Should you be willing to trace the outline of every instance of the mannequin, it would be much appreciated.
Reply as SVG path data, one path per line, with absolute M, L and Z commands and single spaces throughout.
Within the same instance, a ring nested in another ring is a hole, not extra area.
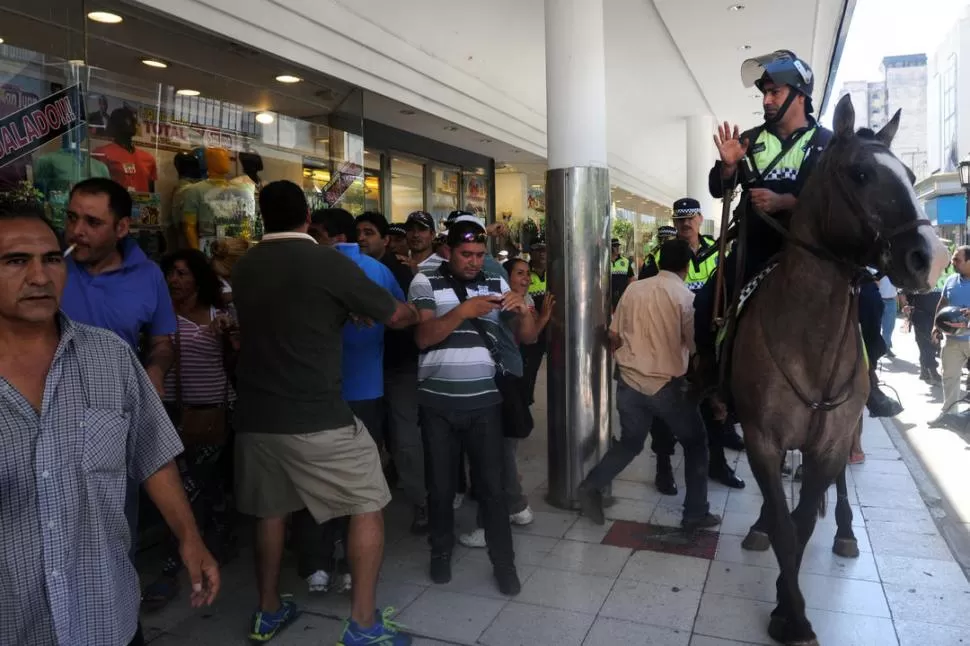
M 157 167 L 154 157 L 149 153 L 135 147 L 133 139 L 137 131 L 137 117 L 127 106 L 113 111 L 109 117 L 107 132 L 112 136 L 113 142 L 94 150 L 93 155 L 105 163 L 109 169 L 111 178 L 131 191 L 138 192 L 154 192 L 154 186 L 157 179 Z
M 187 247 L 182 228 L 181 217 L 184 207 L 184 198 L 185 190 L 202 179 L 202 172 L 198 157 L 194 154 L 189 152 L 180 152 L 174 157 L 173 161 L 179 180 L 172 193 L 170 210 L 162 216 L 167 218 L 161 222 L 168 247 L 172 249 L 179 249 Z
M 245 187 L 253 192 L 253 197 L 256 207 L 251 229 L 251 240 L 259 240 L 262 236 L 262 224 L 258 204 L 258 196 L 262 183 L 259 173 L 264 169 L 262 158 L 259 154 L 253 151 L 239 152 L 238 159 L 242 167 L 244 174 L 236 177 L 231 181 L 235 184 Z
M 187 245 L 192 248 L 206 250 L 210 242 L 220 238 L 235 237 L 250 239 L 256 210 L 254 190 L 228 181 L 230 171 L 230 156 L 228 151 L 220 148 L 206 148 L 204 154 L 208 178 L 185 188 L 181 204 L 181 212 L 175 216 L 179 218 Z

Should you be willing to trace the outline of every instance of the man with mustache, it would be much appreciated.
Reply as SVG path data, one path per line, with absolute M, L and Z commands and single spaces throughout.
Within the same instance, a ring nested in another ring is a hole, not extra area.
M 192 583 L 192 605 L 210 605 L 220 588 L 218 567 L 199 534 L 173 459 L 183 448 L 153 386 L 130 347 L 112 333 L 73 321 L 58 310 L 68 271 L 57 235 L 40 211 L 23 204 L 0 205 L 0 431 L 4 448 L 0 455 L 0 582 L 0 604 L 4 609 L 4 621 L 0 623 L 0 643 L 33 646 L 52 644 L 93 644 L 141 646 L 144 642 L 137 622 L 140 599 L 138 576 L 128 556 L 130 537 L 125 521 L 126 477 L 142 485 L 179 541 L 180 553 Z

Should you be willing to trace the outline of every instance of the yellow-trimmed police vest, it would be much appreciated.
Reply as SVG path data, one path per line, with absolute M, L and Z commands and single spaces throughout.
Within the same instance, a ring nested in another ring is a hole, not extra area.
M 540 278 L 536 272 L 530 270 L 530 284 L 527 292 L 534 298 L 538 296 L 544 296 L 547 289 L 547 285 L 546 278 Z
M 787 151 L 784 155 L 762 178 L 765 182 L 786 180 L 794 182 L 807 155 L 810 142 L 817 129 L 817 125 L 805 131 Z M 776 136 L 764 128 L 752 146 L 752 151 L 758 151 L 751 155 L 756 170 L 759 174 L 764 172 L 782 151 L 784 143 Z
M 717 267 L 718 257 L 717 250 L 713 248 L 716 241 L 708 236 L 702 236 L 702 240 L 711 246 L 701 250 L 711 252 L 704 259 L 699 261 L 695 259 L 690 262 L 688 266 L 688 272 L 685 278 L 685 284 L 692 292 L 700 290 L 711 276 Z M 654 261 L 659 270 L 660 250 L 658 249 L 654 254 Z
M 629 259 L 623 256 L 612 262 L 611 273 L 616 276 L 617 275 L 627 276 L 630 270 L 631 264 Z

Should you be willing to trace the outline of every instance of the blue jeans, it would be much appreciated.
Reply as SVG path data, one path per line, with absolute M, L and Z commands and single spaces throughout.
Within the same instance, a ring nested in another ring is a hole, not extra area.
M 707 498 L 708 466 L 708 450 L 706 430 L 695 397 L 687 391 L 686 379 L 676 377 L 653 395 L 646 395 L 618 380 L 616 395 L 621 428 L 621 438 L 613 443 L 604 457 L 585 479 L 583 486 L 592 489 L 603 489 L 633 461 L 643 450 L 646 439 L 655 417 L 663 420 L 684 448 L 686 492 L 684 504 L 684 520 L 703 518 L 710 511 Z
M 882 317 L 882 336 L 888 349 L 892 350 L 892 335 L 896 324 L 897 308 L 897 302 L 895 298 L 888 299 L 884 298 L 883 301 L 884 307 Z

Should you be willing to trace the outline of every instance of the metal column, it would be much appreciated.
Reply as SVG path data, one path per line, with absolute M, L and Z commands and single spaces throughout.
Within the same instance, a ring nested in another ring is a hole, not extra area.
M 550 504 L 565 508 L 575 508 L 577 486 L 606 450 L 610 434 L 611 400 L 610 359 L 606 344 L 610 302 L 609 242 L 610 234 L 610 186 L 607 168 L 605 58 L 603 23 L 603 0 L 545 0 L 548 170 L 546 189 L 546 223 L 548 247 L 548 289 L 558 301 L 550 330 L 547 366 L 548 402 L 548 472 Z

